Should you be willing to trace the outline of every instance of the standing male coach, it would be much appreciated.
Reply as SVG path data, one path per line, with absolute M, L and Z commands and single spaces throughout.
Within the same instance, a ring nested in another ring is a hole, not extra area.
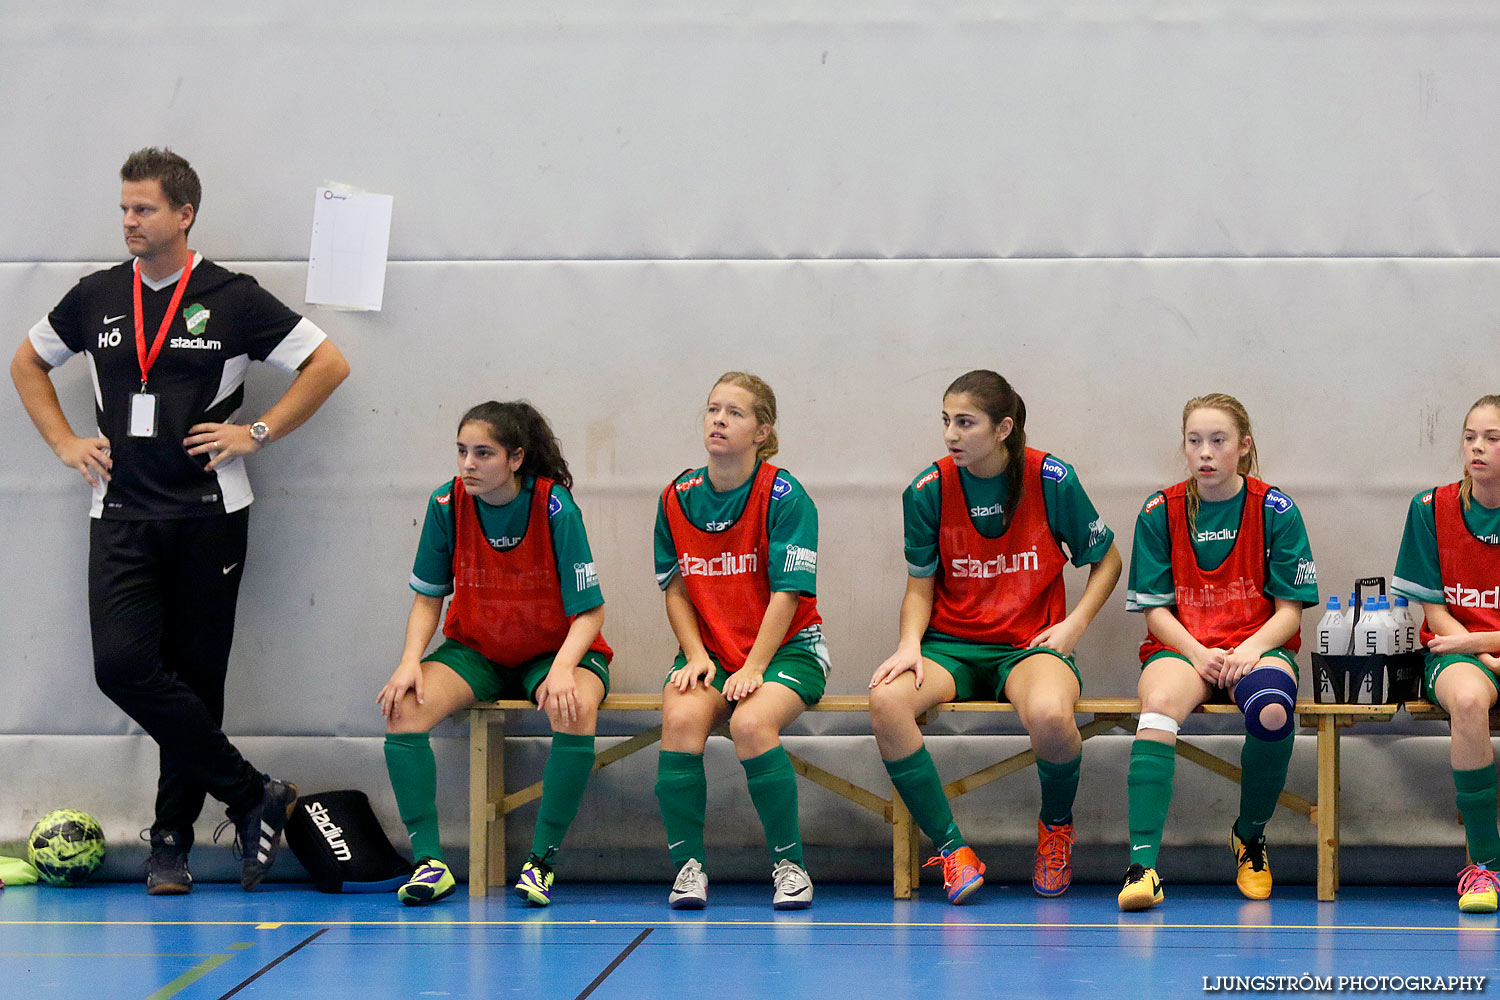
M 348 374 L 347 361 L 321 330 L 283 305 L 248 276 L 228 271 L 188 248 L 188 235 L 200 206 L 200 180 L 185 159 L 167 150 L 147 148 L 129 155 L 121 170 L 124 238 L 133 260 L 86 276 L 28 333 L 10 367 L 22 403 L 48 446 L 94 488 L 88 568 L 90 620 L 97 684 L 160 746 L 160 770 L 146 881 L 151 894 L 179 894 L 192 890 L 187 856 L 206 792 L 224 803 L 240 837 L 243 888 L 253 890 L 266 875 L 296 798 L 295 786 L 260 773 L 222 733 L 226 671 L 245 556 L 251 493 L 243 459 L 287 435 L 309 418 Z M 85 353 L 93 374 L 98 434 L 89 438 L 73 433 L 48 373 L 77 353 Z M 256 421 L 237 423 L 246 369 L 252 359 L 298 374 L 282 397 Z

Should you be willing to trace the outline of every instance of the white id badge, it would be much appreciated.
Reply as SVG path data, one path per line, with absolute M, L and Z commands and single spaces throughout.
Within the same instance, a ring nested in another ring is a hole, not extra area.
M 138 392 L 130 395 L 130 411 L 128 431 L 130 437 L 152 438 L 157 435 L 158 396 L 153 393 Z

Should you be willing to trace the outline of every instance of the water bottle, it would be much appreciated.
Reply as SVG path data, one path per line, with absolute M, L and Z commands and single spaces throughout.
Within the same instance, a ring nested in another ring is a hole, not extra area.
M 1328 598 L 1325 614 L 1319 622 L 1317 628 L 1318 652 L 1324 655 L 1347 655 L 1350 649 L 1352 621 L 1344 616 L 1340 609 L 1339 598 L 1335 595 Z
M 1388 654 L 1392 652 L 1394 637 L 1394 627 L 1388 615 L 1380 615 L 1376 598 L 1372 596 L 1366 598 L 1362 612 L 1354 631 L 1356 654 L 1366 656 Z
M 1407 598 L 1403 596 L 1396 596 L 1394 603 L 1394 613 L 1398 626 L 1398 634 L 1400 639 L 1398 651 L 1404 653 L 1414 652 L 1417 648 L 1418 623 Z
M 1389 629 L 1390 639 L 1390 648 L 1385 652 L 1394 653 L 1404 651 L 1400 648 L 1404 640 L 1403 631 L 1403 623 L 1395 616 L 1387 595 L 1381 595 L 1377 598 L 1376 611 L 1377 615 L 1381 621 L 1382 629 Z

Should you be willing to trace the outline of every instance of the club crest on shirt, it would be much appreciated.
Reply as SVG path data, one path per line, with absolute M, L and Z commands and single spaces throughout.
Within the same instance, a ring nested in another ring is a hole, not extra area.
M 169 343 L 171 347 L 198 350 L 222 350 L 222 344 L 219 340 L 203 338 L 212 312 L 200 303 L 193 303 L 184 308 L 182 313 L 189 337 L 173 337 Z
M 189 334 L 195 337 L 202 336 L 206 331 L 207 325 L 212 313 L 200 303 L 194 303 L 183 309 L 183 317 Z

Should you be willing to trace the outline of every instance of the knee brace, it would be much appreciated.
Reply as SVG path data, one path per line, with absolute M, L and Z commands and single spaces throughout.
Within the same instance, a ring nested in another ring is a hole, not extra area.
M 1294 712 L 1297 693 L 1297 682 L 1288 672 L 1276 667 L 1257 667 L 1240 679 L 1233 689 L 1233 699 L 1244 714 L 1247 734 L 1266 741 L 1279 741 L 1291 733 L 1294 727 Z M 1271 704 L 1280 704 L 1285 710 L 1285 722 L 1275 730 L 1267 729 L 1260 721 L 1260 712 Z

